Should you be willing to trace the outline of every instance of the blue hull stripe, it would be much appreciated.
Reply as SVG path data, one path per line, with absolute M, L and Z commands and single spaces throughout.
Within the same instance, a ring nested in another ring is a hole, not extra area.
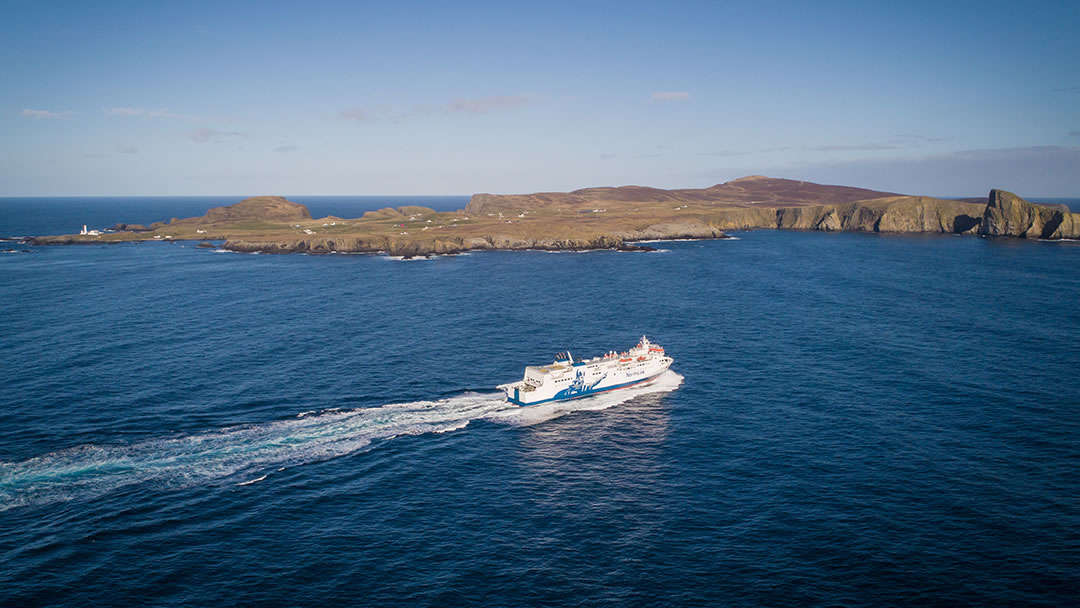
M 652 381 L 665 372 L 661 372 L 651 377 L 605 388 L 592 390 L 577 395 L 562 398 L 556 397 L 539 401 L 526 403 L 514 398 L 508 397 L 508 401 L 517 405 L 526 407 L 554 401 L 560 401 L 573 400 L 611 391 L 630 387 Z M 515 396 L 519 393 L 515 388 Z

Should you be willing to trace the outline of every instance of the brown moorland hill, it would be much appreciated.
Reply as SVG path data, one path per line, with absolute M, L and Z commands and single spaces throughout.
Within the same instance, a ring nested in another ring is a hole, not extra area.
M 701 189 L 681 189 L 667 190 L 642 186 L 598 187 L 581 189 L 566 193 L 549 192 L 513 195 L 478 194 L 473 196 L 465 212 L 480 213 L 532 210 L 551 208 L 577 209 L 608 206 L 620 208 L 630 205 L 653 204 L 688 205 L 709 208 L 760 206 L 765 207 L 794 207 L 816 205 L 841 204 L 877 198 L 903 196 L 899 194 L 846 186 L 824 185 L 811 182 L 759 176 L 751 176 Z
M 189 218 L 180 221 L 212 224 L 233 222 L 249 220 L 268 221 L 295 221 L 312 219 L 307 206 L 290 201 L 280 196 L 257 196 L 245 199 L 232 205 L 212 208 L 203 217 Z

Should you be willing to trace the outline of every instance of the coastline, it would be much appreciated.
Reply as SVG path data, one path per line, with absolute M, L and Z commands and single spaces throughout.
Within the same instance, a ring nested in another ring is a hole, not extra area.
M 251 253 L 383 253 L 404 258 L 488 250 L 586 251 L 591 250 L 649 251 L 647 241 L 718 239 L 729 238 L 725 231 L 760 229 L 886 233 L 957 234 L 1012 237 L 1039 240 L 1080 239 L 1080 216 L 1063 205 L 1034 204 L 1004 190 L 991 190 L 985 202 L 904 195 L 754 176 L 699 190 L 663 190 L 637 187 L 595 188 L 565 193 L 540 193 L 529 195 L 475 194 L 463 211 L 438 211 L 418 205 L 368 211 L 360 218 L 312 218 L 306 206 L 278 197 L 253 197 L 228 206 L 212 208 L 204 216 L 153 223 L 148 226 L 118 224 L 101 233 L 27 237 L 24 242 L 35 245 L 60 245 L 135 242 L 219 241 L 223 250 Z

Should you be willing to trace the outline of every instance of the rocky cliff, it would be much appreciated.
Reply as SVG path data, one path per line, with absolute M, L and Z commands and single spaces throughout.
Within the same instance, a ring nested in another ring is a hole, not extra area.
M 979 225 L 985 205 L 925 197 L 890 197 L 835 205 L 821 205 L 773 209 L 757 208 L 741 208 L 716 211 L 708 216 L 709 223 L 723 229 L 741 229 L 766 228 L 804 230 L 903 233 L 908 232 L 929 233 L 974 233 Z
M 709 223 L 721 229 L 742 229 L 767 228 L 805 230 L 895 233 L 940 233 L 971 234 L 1055 240 L 1080 238 L 1080 214 L 1070 212 L 1059 205 L 1045 206 L 1034 204 L 1005 191 L 992 190 L 987 203 L 975 203 L 926 197 L 895 197 L 856 202 L 840 205 L 793 207 L 774 209 L 740 209 L 720 210 L 708 216 Z
M 1080 238 L 1080 214 L 1070 212 L 1060 206 L 1047 206 L 1033 205 L 1009 191 L 991 190 L 986 208 L 981 220 L 979 233 L 990 236 L 1010 236 L 1033 239 L 1073 239 Z

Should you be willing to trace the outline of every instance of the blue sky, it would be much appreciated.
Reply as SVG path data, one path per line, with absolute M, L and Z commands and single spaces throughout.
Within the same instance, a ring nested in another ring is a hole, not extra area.
M 980 195 L 995 186 L 1030 196 L 1080 196 L 1080 2 L 654 2 L 257 2 L 42 2 L 4 3 L 0 20 L 0 195 L 355 194 L 454 194 L 527 192 L 625 184 L 700 188 L 752 173 L 921 194 Z

